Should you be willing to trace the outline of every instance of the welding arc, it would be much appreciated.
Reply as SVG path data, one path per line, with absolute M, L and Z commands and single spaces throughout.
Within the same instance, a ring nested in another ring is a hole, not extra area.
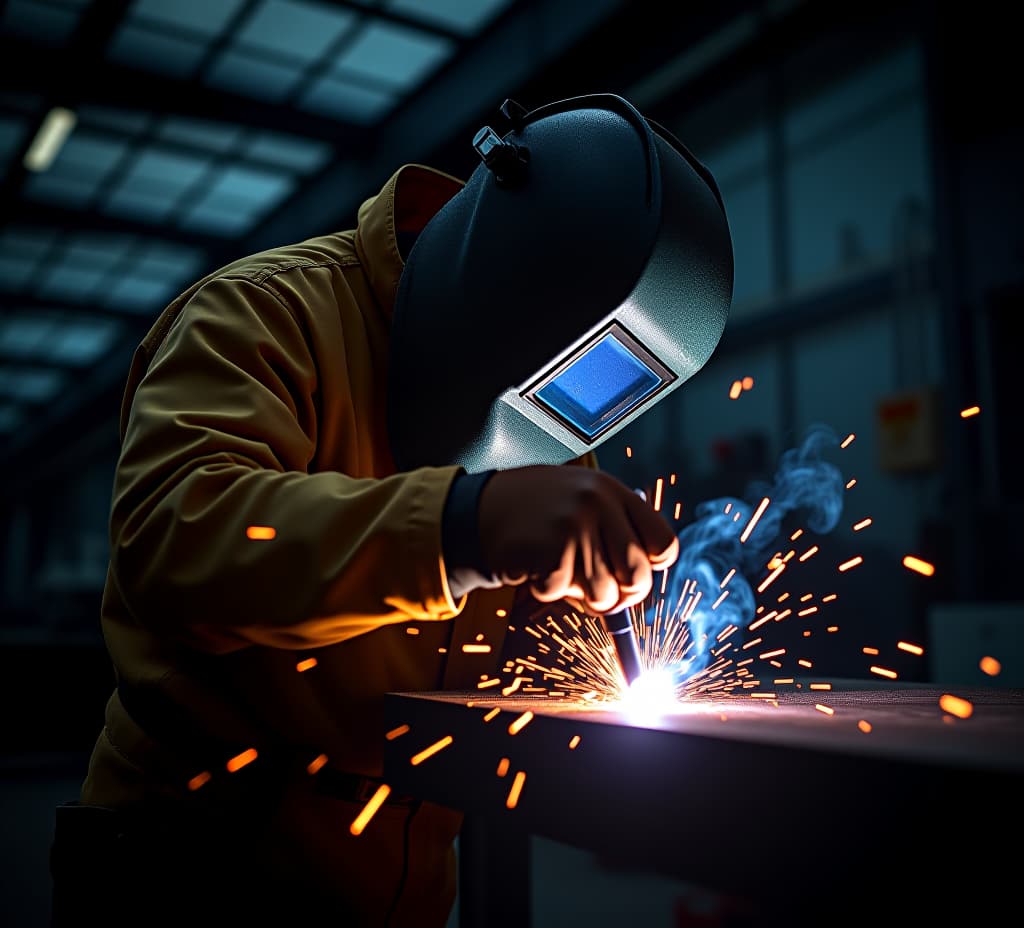
M 628 685 L 632 684 L 640 675 L 642 668 L 638 645 L 632 624 L 630 610 L 627 608 L 603 617 L 604 625 L 613 642 L 620 665 Z

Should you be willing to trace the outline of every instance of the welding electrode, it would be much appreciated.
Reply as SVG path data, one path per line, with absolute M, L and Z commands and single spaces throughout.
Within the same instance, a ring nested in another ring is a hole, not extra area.
M 628 608 L 603 617 L 604 625 L 614 644 L 617 656 L 625 677 L 627 684 L 632 684 L 640 675 L 642 669 L 639 650 L 632 624 L 630 611 Z

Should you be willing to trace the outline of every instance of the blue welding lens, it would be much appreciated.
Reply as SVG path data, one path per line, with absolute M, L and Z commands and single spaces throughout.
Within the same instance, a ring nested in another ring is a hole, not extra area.
M 534 401 L 586 440 L 591 440 L 635 409 L 662 386 L 672 379 L 672 375 L 652 358 L 650 365 L 641 359 L 639 345 L 635 350 L 613 332 L 609 332 L 590 345 L 532 393 Z

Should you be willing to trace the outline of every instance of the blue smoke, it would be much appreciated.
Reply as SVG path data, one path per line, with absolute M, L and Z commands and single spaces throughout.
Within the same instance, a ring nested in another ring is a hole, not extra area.
M 704 501 L 695 507 L 695 520 L 679 532 L 680 554 L 671 572 L 665 595 L 666 609 L 674 609 L 687 582 L 694 581 L 702 596 L 689 618 L 691 646 L 684 669 L 687 677 L 707 665 L 710 648 L 716 644 L 715 636 L 731 623 L 742 629 L 754 619 L 755 596 L 747 575 L 753 576 L 756 584 L 764 574 L 766 561 L 779 549 L 775 544 L 785 517 L 794 510 L 804 510 L 803 522 L 813 533 L 826 534 L 836 526 L 842 511 L 844 483 L 840 469 L 820 457 L 824 451 L 840 444 L 836 433 L 825 425 L 812 425 L 801 445 L 782 454 L 773 480 L 751 482 L 745 493 L 747 500 L 725 497 Z M 771 501 L 744 543 L 739 539 L 764 496 Z M 736 572 L 724 589 L 719 586 L 733 568 Z M 715 610 L 712 606 L 725 589 L 729 593 Z

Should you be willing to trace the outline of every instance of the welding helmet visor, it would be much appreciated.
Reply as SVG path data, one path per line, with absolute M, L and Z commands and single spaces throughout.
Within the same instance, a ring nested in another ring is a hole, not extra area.
M 679 141 L 616 94 L 570 98 L 527 112 L 508 100 L 501 109 L 512 128 L 503 136 L 484 126 L 473 141 L 482 161 L 462 188 L 423 228 L 410 252 L 399 283 L 393 317 L 388 380 L 388 428 L 394 459 L 400 469 L 460 463 L 470 472 L 543 463 L 561 464 L 599 446 L 698 371 L 710 357 L 723 333 L 732 296 L 733 254 L 725 211 L 714 178 Z

